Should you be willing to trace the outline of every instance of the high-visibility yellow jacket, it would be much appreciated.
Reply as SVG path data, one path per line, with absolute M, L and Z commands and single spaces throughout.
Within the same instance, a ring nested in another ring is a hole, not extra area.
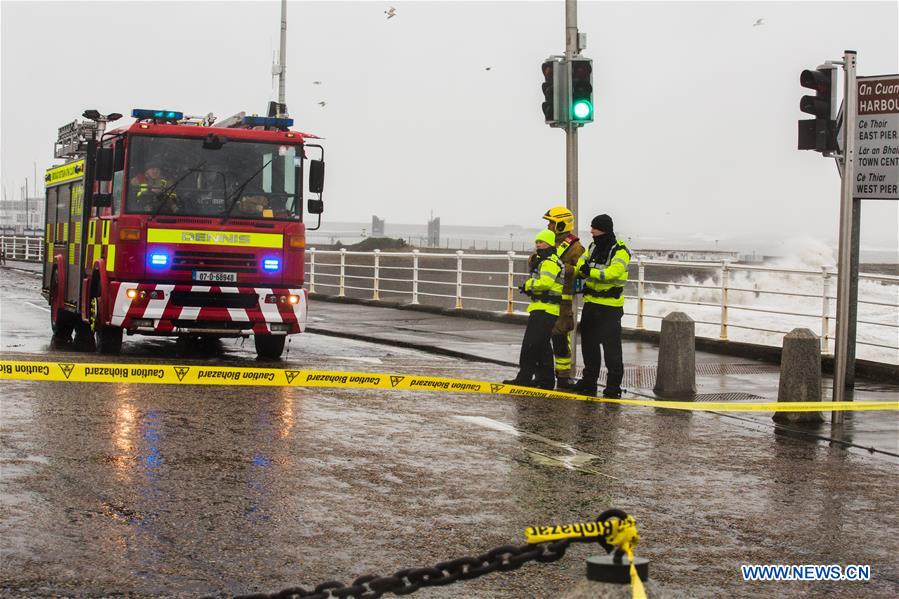
M 579 260 L 576 267 L 578 277 L 585 280 L 583 292 L 585 302 L 614 307 L 621 307 L 625 304 L 624 286 L 628 278 L 628 268 L 630 257 L 630 252 L 622 240 L 616 240 L 616 244 L 611 249 L 605 263 L 588 262 L 592 257 L 595 244 L 591 243 L 587 251 Z M 583 264 L 590 264 L 589 277 L 585 277 L 581 270 Z
M 564 280 L 564 268 L 556 254 L 552 254 L 548 257 L 537 261 L 528 280 L 524 283 L 524 291 L 532 298 L 527 311 L 543 310 L 550 314 L 559 316 Z
M 168 187 L 169 181 L 163 178 L 150 181 L 145 177 L 139 182 L 137 194 L 136 194 L 138 198 L 150 192 L 152 188 L 164 189 Z M 174 195 L 171 191 L 168 195 Z

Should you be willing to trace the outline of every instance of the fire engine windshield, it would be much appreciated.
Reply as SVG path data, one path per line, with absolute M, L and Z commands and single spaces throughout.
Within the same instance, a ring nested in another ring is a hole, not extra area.
M 216 217 L 246 219 L 276 219 L 299 220 L 301 216 L 300 184 L 301 180 L 301 155 L 298 147 L 292 146 L 231 140 L 221 144 L 208 144 L 203 139 L 136 136 L 130 140 L 128 176 L 129 182 L 125 211 L 129 213 Z

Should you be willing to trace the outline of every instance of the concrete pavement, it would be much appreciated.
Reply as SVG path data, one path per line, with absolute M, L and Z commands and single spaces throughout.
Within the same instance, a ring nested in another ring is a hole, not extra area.
M 342 580 L 369 573 L 381 575 L 522 542 L 524 526 L 584 521 L 613 506 L 636 516 L 642 539 L 637 554 L 651 559 L 651 577 L 665 589 L 660 596 L 713 597 L 897 596 L 899 581 L 894 533 L 898 528 L 896 461 L 884 453 L 819 442 L 813 436 L 776 434 L 768 414 L 750 417 L 496 395 L 336 388 L 226 387 L 5 381 L 0 418 L 0 596 L 221 596 Z M 497 362 L 514 362 L 522 325 L 318 301 L 311 307 L 313 332 L 295 337 L 279 367 L 400 373 L 492 380 L 508 377 L 514 367 L 432 354 L 440 346 Z M 114 358 L 49 346 L 48 315 L 31 274 L 2 272 L 0 335 L 5 360 L 113 361 L 133 365 L 173 363 L 174 339 L 128 337 L 122 355 Z M 557 597 L 584 581 L 584 558 L 599 552 L 596 546 L 578 545 L 563 560 L 417 592 L 422 599 Z M 750 389 L 769 398 L 776 392 L 776 366 L 698 354 L 700 392 Z M 870 564 L 871 582 L 746 583 L 741 579 L 740 564 Z M 176 359 L 183 364 L 256 365 L 254 353 L 231 339 Z M 655 346 L 626 344 L 631 389 L 650 395 Z M 847 418 L 853 430 L 869 436 L 877 420 Z M 360 332 L 383 338 L 381 342 L 335 338 Z M 390 347 L 397 341 L 413 343 L 422 349 Z M 880 421 L 894 420 L 893 413 L 878 413 Z
M 363 302 L 349 301 L 317 295 L 310 303 L 309 330 L 321 334 L 361 340 L 370 340 L 465 358 L 469 360 L 509 366 L 509 377 L 514 376 L 524 327 L 521 318 L 478 319 L 448 315 L 446 311 L 390 308 Z M 696 351 L 697 401 L 777 401 L 780 365 L 750 359 Z M 875 449 L 899 457 L 899 417 L 895 414 L 852 412 L 846 414 L 842 425 L 831 425 L 829 412 L 823 412 L 825 421 L 821 426 L 798 429 L 777 425 L 780 432 L 797 434 L 850 446 Z M 633 395 L 658 398 L 653 391 L 658 355 L 658 345 L 645 341 L 624 340 L 623 347 L 625 370 L 624 387 Z M 858 401 L 886 401 L 899 399 L 899 384 L 857 380 L 855 389 L 849 396 Z M 775 429 L 769 413 L 727 415 Z M 832 391 L 832 378 L 824 376 L 824 401 L 829 401 Z M 582 357 L 578 351 L 578 363 L 582 365 Z M 603 368 L 601 380 L 606 376 Z

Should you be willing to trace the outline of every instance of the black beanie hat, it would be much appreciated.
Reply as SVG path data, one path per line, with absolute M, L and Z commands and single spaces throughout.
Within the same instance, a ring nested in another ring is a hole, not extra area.
M 593 218 L 591 222 L 591 227 L 598 230 L 602 231 L 605 233 L 613 233 L 613 220 L 609 215 L 605 214 L 601 214 Z

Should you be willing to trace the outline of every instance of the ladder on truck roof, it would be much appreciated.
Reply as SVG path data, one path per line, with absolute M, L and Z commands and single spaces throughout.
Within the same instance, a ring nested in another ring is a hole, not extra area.
M 64 159 L 83 158 L 87 152 L 87 142 L 96 139 L 98 127 L 96 122 L 92 121 L 82 121 L 80 122 L 76 119 L 58 129 L 58 138 L 54 146 L 54 157 Z

